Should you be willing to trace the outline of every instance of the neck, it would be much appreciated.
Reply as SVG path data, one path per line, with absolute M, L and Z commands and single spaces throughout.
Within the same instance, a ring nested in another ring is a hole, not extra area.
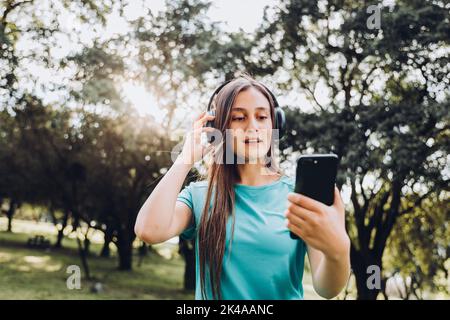
M 239 174 L 240 180 L 236 183 L 253 186 L 263 185 L 272 182 L 276 180 L 280 177 L 280 174 L 271 170 L 262 164 L 258 163 L 259 164 L 237 164 L 237 170 Z

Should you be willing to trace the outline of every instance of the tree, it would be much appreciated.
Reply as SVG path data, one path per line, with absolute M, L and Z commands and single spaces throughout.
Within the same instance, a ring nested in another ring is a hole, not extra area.
M 424 291 L 449 293 L 447 282 L 449 277 L 448 266 L 450 249 L 448 228 L 449 214 L 449 209 L 448 193 L 442 191 L 441 194 L 434 194 L 422 202 L 421 207 L 415 207 L 411 214 L 400 216 L 398 222 L 392 231 L 395 236 L 390 237 L 388 243 L 386 264 L 392 272 L 390 277 L 401 276 L 404 287 L 398 290 L 405 295 L 401 298 L 408 299 L 412 297 L 418 299 L 428 299 Z M 414 203 L 415 199 L 409 199 L 409 203 Z
M 28 71 L 28 66 L 33 63 L 50 67 L 54 62 L 50 54 L 51 48 L 55 47 L 59 39 L 55 36 L 65 33 L 59 29 L 58 17 L 64 10 L 70 6 L 76 16 L 82 20 L 93 24 L 97 22 L 105 23 L 105 14 L 111 9 L 107 2 L 101 1 L 69 1 L 63 0 L 56 2 L 40 2 L 32 0 L 21 1 L 9 0 L 1 0 L 0 6 L 0 109 L 7 119 L 14 122 L 14 108 L 24 104 L 31 104 L 34 98 L 39 105 L 39 99 L 35 92 L 36 86 L 30 90 L 23 89 L 27 81 L 35 82 L 35 75 Z M 26 190 L 35 192 L 27 186 L 32 186 L 34 179 L 30 173 L 35 172 L 23 166 L 24 160 L 18 161 L 13 159 L 19 156 L 17 151 L 11 148 L 1 155 L 5 159 L 4 166 L 7 170 L 5 176 L 12 179 L 5 182 L 5 193 L 0 195 L 0 207 L 4 199 L 9 198 L 10 205 L 7 213 L 9 220 L 9 230 L 15 210 L 19 205 L 17 192 L 24 194 Z M 34 50 L 30 52 L 26 49 L 19 49 L 18 43 L 23 39 L 28 39 L 29 43 L 34 42 Z M 6 134 L 6 129 L 3 136 L 6 145 L 16 142 L 18 128 L 16 128 L 11 136 Z M 52 90 L 53 84 L 47 84 L 47 89 Z M 20 70 L 21 77 L 17 77 Z M 45 11 L 45 16 L 40 14 Z M 6 121 L 4 125 L 8 128 Z
M 168 154 L 159 152 L 158 147 L 161 139 L 166 138 L 158 133 L 157 125 L 151 126 L 149 120 L 127 115 L 111 119 L 104 119 L 95 131 L 97 131 L 95 142 L 90 149 L 87 157 L 86 168 L 89 173 L 86 183 L 86 192 L 84 199 L 85 212 L 87 216 L 86 220 L 95 222 L 96 227 L 104 226 L 102 230 L 112 235 L 111 240 L 118 248 L 119 258 L 119 270 L 130 270 L 132 266 L 132 258 L 133 242 L 135 238 L 134 227 L 137 214 L 148 194 L 154 186 L 154 181 L 161 173 L 162 165 L 168 162 Z
M 58 45 L 58 38 L 54 35 L 65 33 L 60 28 L 58 17 L 62 12 L 70 6 L 76 17 L 87 23 L 94 24 L 98 22 L 105 24 L 105 16 L 111 9 L 108 1 L 98 0 L 89 1 L 79 0 L 75 1 L 61 0 L 57 2 L 42 2 L 31 0 L 1 0 L 0 5 L 0 92 L 2 107 L 8 105 L 12 106 L 23 93 L 19 88 L 23 79 L 19 79 L 17 75 L 17 69 L 27 65 L 31 61 L 51 66 L 53 62 L 49 49 Z M 19 50 L 16 43 L 23 38 L 27 38 L 30 42 L 35 41 L 36 46 L 32 52 Z M 32 74 L 22 69 L 22 74 L 32 78 Z M 44 18 L 41 12 L 46 13 Z
M 448 57 L 444 54 L 429 54 L 437 48 L 448 49 L 449 40 L 448 13 L 443 3 L 430 1 L 398 1 L 391 7 L 382 7 L 383 19 L 381 29 L 369 30 L 365 24 L 369 14 L 354 1 L 327 1 L 313 2 L 301 1 L 282 1 L 272 18 L 266 18 L 264 32 L 272 35 L 282 51 L 283 69 L 288 71 L 290 76 L 283 87 L 287 89 L 298 88 L 310 97 L 315 112 L 305 113 L 298 109 L 291 109 L 288 116 L 289 134 L 282 147 L 292 146 L 294 151 L 307 152 L 335 152 L 341 158 L 339 185 L 347 184 L 351 189 L 352 214 L 348 216 L 348 228 L 352 239 L 351 260 L 360 299 L 375 299 L 380 291 L 366 288 L 367 267 L 372 265 L 382 266 L 383 254 L 388 240 L 399 216 L 408 214 L 425 199 L 435 192 L 448 189 L 448 179 L 444 171 L 446 154 L 448 154 L 449 114 L 447 90 L 441 95 L 435 86 L 448 88 Z M 417 199 L 412 206 L 402 209 L 403 203 L 414 194 Z M 326 93 L 326 99 L 318 99 L 317 93 L 319 89 Z

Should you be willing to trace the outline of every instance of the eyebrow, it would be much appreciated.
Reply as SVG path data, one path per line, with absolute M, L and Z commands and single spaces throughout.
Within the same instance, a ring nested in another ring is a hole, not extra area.
M 232 110 L 237 111 L 247 111 L 247 109 L 246 108 L 238 107 L 233 107 Z M 271 110 L 267 107 L 256 107 L 255 109 L 258 110 L 269 111 Z

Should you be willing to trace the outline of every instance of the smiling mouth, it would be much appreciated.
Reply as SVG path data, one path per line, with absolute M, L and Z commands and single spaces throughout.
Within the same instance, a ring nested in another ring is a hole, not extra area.
M 262 142 L 262 140 L 257 138 L 253 139 L 245 139 L 244 142 L 246 144 L 256 144 Z

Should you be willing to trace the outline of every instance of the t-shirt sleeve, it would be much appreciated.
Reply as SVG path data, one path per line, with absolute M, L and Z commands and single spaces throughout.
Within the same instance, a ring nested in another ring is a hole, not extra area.
M 177 198 L 177 201 L 183 202 L 184 203 L 191 209 L 192 215 L 191 223 L 179 236 L 183 239 L 189 240 L 194 238 L 196 228 L 194 209 L 193 200 L 192 187 L 192 183 L 190 183 L 190 184 L 182 189 Z

